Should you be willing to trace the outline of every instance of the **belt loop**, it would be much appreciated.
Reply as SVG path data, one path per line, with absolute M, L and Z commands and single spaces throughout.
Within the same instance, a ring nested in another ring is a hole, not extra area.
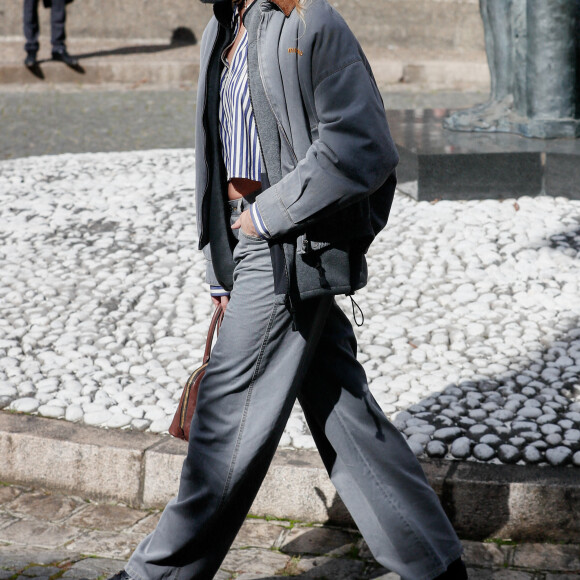
M 232 200 L 228 200 L 228 204 L 232 213 L 235 211 L 240 212 L 240 213 L 249 208 L 251 204 L 255 201 L 255 194 L 250 194 L 247 196 Z
M 240 214 L 242 210 L 242 206 L 243 198 L 233 200 L 229 200 L 229 205 L 231 213 L 236 212 L 240 212 Z

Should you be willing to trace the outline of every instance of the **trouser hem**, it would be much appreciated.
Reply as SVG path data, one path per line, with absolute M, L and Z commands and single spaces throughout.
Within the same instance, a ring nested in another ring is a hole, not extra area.
M 147 580 L 143 578 L 140 575 L 133 571 L 131 567 L 129 566 L 125 566 L 124 571 L 129 575 L 131 580 Z
M 441 567 L 435 569 L 425 576 L 417 580 L 433 580 L 442 574 L 446 572 L 450 564 L 457 560 L 461 558 L 463 554 L 463 549 L 461 546 L 458 551 L 454 555 L 450 555 L 441 562 Z
M 130 580 L 150 580 L 150 579 L 142 576 L 132 568 L 130 564 L 127 564 L 124 569 L 126 573 L 130 576 Z M 177 580 L 179 575 L 179 569 L 173 569 L 170 573 L 163 576 L 163 580 Z

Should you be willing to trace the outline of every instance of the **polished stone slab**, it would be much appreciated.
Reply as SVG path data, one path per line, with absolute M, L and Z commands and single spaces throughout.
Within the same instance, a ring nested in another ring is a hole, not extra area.
M 446 109 L 422 109 L 418 110 L 392 110 L 387 112 L 392 134 L 399 150 L 401 160 L 397 171 L 400 189 L 418 200 L 432 201 L 439 199 L 499 199 L 540 195 L 561 196 L 573 199 L 580 199 L 580 139 L 557 139 L 545 140 L 525 138 L 514 134 L 490 134 L 455 132 L 443 128 L 442 121 L 450 112 Z

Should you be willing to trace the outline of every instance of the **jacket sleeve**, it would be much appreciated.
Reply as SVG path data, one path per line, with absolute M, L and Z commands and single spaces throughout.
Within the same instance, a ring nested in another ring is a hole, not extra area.
M 336 61 L 328 47 L 321 43 L 321 48 L 313 50 L 313 64 L 312 71 L 324 71 L 314 85 L 314 110 L 318 120 L 317 129 L 318 135 L 296 167 L 273 186 L 260 194 L 256 200 L 257 212 L 269 236 L 274 238 L 302 230 L 305 226 L 371 194 L 385 182 L 398 163 L 398 155 L 390 134 L 381 97 L 371 73 L 360 53 L 348 62 Z
M 219 286 L 220 282 L 218 281 L 214 272 L 211 254 L 210 247 L 209 243 L 203 247 L 203 251 L 206 263 L 206 272 L 205 281 L 212 286 Z

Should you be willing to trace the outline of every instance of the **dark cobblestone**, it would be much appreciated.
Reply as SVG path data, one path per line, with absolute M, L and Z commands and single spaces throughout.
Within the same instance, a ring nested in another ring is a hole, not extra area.
M 356 530 L 324 526 L 314 526 L 284 521 L 268 521 L 251 518 L 244 524 L 216 578 L 220 580 L 271 580 L 286 576 L 296 576 L 302 578 L 330 578 L 334 580 L 400 580 L 399 576 L 383 568 L 375 562 L 368 548 Z M 57 580 L 61 578 L 73 580 L 105 580 L 125 566 L 127 560 L 106 557 L 108 542 L 83 544 L 83 538 L 110 530 L 107 537 L 122 536 L 143 516 L 143 510 L 133 510 L 121 505 L 88 503 L 84 511 L 83 528 L 79 527 L 74 544 L 65 543 L 56 549 L 49 550 L 35 545 L 32 537 L 0 545 L 0 580 Z M 465 557 L 471 580 L 487 579 L 520 580 L 580 580 L 580 553 L 578 545 L 524 544 L 464 541 Z M 5 486 L 4 501 L 0 498 L 0 516 L 5 510 L 16 495 L 24 506 L 27 498 L 45 497 L 53 500 L 40 503 L 33 519 L 38 522 L 44 521 L 46 526 L 52 525 L 55 517 L 63 518 L 62 513 L 53 509 L 56 504 L 76 504 L 80 498 L 63 496 L 17 486 Z M 64 517 L 65 526 L 79 511 Z M 108 518 L 98 517 L 103 510 L 107 512 Z M 20 512 L 25 521 L 32 517 Z M 15 493 L 7 494 L 6 489 L 13 489 Z

